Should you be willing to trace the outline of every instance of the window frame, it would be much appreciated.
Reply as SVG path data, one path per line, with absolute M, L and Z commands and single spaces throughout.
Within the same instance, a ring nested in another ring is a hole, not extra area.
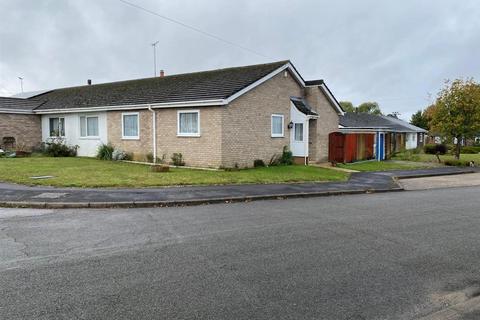
M 57 116 L 53 116 L 55 117 L 48 117 L 48 121 L 49 127 L 48 125 L 49 131 L 49 137 L 52 138 L 57 137 L 61 138 L 65 138 L 65 130 L 66 132 L 65 123 L 65 117 Z M 52 135 L 51 124 L 51 119 L 58 119 L 58 120 L 60 124 L 60 119 L 63 119 L 63 135 L 60 134 L 60 131 L 58 135 Z
M 177 136 L 180 137 L 200 137 L 201 135 L 201 121 L 200 110 L 196 109 L 197 110 L 178 110 L 177 113 Z M 197 115 L 197 132 L 195 133 L 187 133 L 183 132 L 183 134 L 180 130 L 180 115 L 183 114 L 187 114 L 189 113 L 196 113 Z
M 285 137 L 285 118 L 283 114 L 272 114 L 271 117 L 271 137 L 274 138 L 281 138 Z M 282 127 L 281 125 L 282 131 L 281 133 L 274 133 L 273 130 L 274 129 L 273 122 L 274 117 L 281 117 L 282 121 Z
M 293 124 L 293 130 L 294 142 L 304 142 L 304 123 L 298 122 Z M 302 140 L 297 140 L 296 134 L 297 132 L 297 126 L 301 127 L 301 136 Z
M 99 139 L 100 135 L 100 120 L 98 115 L 80 115 L 79 118 L 79 126 L 80 136 L 79 134 L 80 139 Z M 88 133 L 88 118 L 97 118 L 97 133 L 99 133 L 95 136 L 89 136 Z M 86 119 L 85 120 L 85 136 L 82 136 L 82 118 Z
M 122 140 L 139 140 L 140 138 L 140 113 L 138 112 L 125 112 L 121 114 L 121 124 L 122 136 Z M 137 116 L 137 135 L 135 136 L 125 136 L 124 127 L 124 120 L 125 116 L 132 116 L 135 115 Z

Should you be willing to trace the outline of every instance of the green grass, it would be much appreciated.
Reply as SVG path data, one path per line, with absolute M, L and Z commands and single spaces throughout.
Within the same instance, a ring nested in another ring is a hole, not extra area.
M 0 181 L 17 183 L 29 185 L 47 185 L 61 187 L 142 187 L 185 185 L 241 184 L 246 183 L 276 183 L 314 181 L 339 181 L 348 179 L 348 174 L 330 169 L 306 166 L 280 166 L 264 168 L 247 169 L 236 171 L 212 171 L 172 168 L 168 173 L 159 173 L 151 172 L 149 166 L 122 162 L 103 161 L 90 158 L 66 158 L 33 157 L 29 158 L 0 158 Z M 50 175 L 55 178 L 40 180 L 31 179 L 32 176 L 43 176 Z
M 460 160 L 465 161 L 470 161 L 474 160 L 477 165 L 480 164 L 480 154 L 461 154 L 460 156 Z M 437 157 L 434 155 L 426 154 L 422 154 L 417 155 L 419 156 L 419 161 L 426 162 L 434 162 L 438 163 Z M 448 160 L 453 160 L 455 159 L 453 155 L 440 155 L 440 157 L 441 161 Z
M 338 167 L 352 170 L 363 171 L 377 171 L 398 170 L 405 170 L 425 168 L 428 165 L 417 163 L 406 162 L 396 161 L 365 161 L 367 162 L 362 162 L 343 164 L 337 164 Z

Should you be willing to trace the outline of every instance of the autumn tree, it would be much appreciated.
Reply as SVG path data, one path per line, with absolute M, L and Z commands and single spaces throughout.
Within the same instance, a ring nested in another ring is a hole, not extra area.
M 457 79 L 452 81 L 446 81 L 444 88 L 440 91 L 436 100 L 432 121 L 433 126 L 448 138 L 452 139 L 456 139 L 455 158 L 460 159 L 461 143 L 462 139 L 469 139 L 474 137 L 480 130 L 480 85 L 472 79 L 463 80 Z

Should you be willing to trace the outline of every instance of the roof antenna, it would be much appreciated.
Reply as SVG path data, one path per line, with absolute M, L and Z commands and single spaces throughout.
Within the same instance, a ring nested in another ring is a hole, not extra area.
M 154 76 L 155 78 L 157 74 L 156 71 L 156 45 L 160 42 L 158 41 L 155 42 L 151 44 L 153 48 L 153 52 L 154 68 Z
M 21 77 L 18 77 L 19 81 L 20 79 L 21 90 L 22 94 L 24 92 L 23 87 L 23 79 L 25 78 Z

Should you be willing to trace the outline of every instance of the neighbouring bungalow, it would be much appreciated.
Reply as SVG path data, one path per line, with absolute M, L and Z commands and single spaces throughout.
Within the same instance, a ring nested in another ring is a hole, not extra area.
M 387 159 L 397 152 L 405 150 L 414 149 L 423 145 L 427 131 L 421 128 L 412 125 L 394 116 L 375 115 L 363 113 L 346 113 L 339 117 L 339 130 L 330 134 L 329 145 L 329 161 L 342 163 L 373 159 L 382 160 Z
M 205 167 L 251 167 L 255 159 L 260 159 L 268 163 L 272 156 L 281 153 L 284 146 L 289 146 L 297 163 L 319 162 L 328 160 L 329 134 L 338 130 L 339 118 L 344 112 L 323 80 L 305 81 L 289 60 L 272 63 L 166 76 L 134 80 L 97 84 L 51 90 L 23 98 L 0 98 L 0 139 L 6 139 L 8 143 L 25 144 L 32 148 L 55 137 L 61 137 L 68 145 L 79 145 L 78 156 L 95 156 L 99 145 L 108 143 L 127 152 L 133 153 L 135 159 L 144 160 L 147 154 L 169 160 L 173 153 L 182 153 L 186 165 Z

